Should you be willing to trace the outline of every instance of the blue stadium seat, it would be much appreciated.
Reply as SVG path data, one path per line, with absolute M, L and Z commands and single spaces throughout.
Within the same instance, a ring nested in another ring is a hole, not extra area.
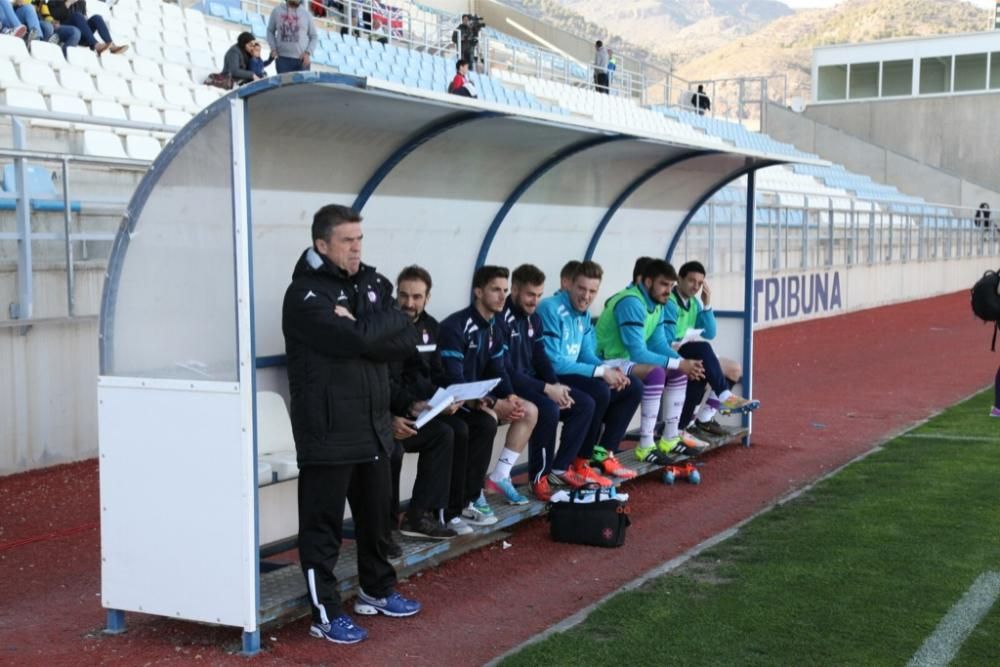
M 33 211 L 60 212 L 64 210 L 64 201 L 58 198 L 53 182 L 51 172 L 43 167 L 27 165 L 27 191 Z M 16 194 L 17 190 L 14 164 L 4 166 L 3 172 L 3 192 Z M 16 210 L 16 198 L 1 198 L 0 203 L 0 210 Z M 79 201 L 71 201 L 69 209 L 79 213 L 81 206 Z
M 216 2 L 211 2 L 208 6 L 210 15 L 227 21 L 227 9 L 226 5 Z

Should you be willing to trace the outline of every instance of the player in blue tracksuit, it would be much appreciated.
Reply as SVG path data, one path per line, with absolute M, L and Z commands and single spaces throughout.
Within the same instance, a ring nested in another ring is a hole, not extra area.
M 529 501 L 518 492 L 510 478 L 512 468 L 522 452 L 526 449 L 537 419 L 537 410 L 534 404 L 515 395 L 507 370 L 505 357 L 507 349 L 502 327 L 496 322 L 496 317 L 503 309 L 507 294 L 509 272 L 506 268 L 494 266 L 482 266 L 476 272 L 473 279 L 473 305 L 451 315 L 441 322 L 439 342 L 440 352 L 449 384 L 478 381 L 495 378 L 501 380 L 492 393 L 472 408 L 490 411 L 500 423 L 510 423 L 505 445 L 492 472 L 485 481 L 485 490 L 503 495 L 510 504 L 525 504 Z M 466 518 L 478 519 L 476 507 L 471 506 L 462 512 Z
M 595 402 L 594 416 L 574 468 L 578 472 L 605 486 L 610 485 L 610 480 L 594 472 L 588 464 L 590 459 L 607 474 L 625 478 L 635 477 L 634 471 L 622 466 L 615 455 L 630 421 L 642 399 L 643 387 L 641 382 L 633 382 L 618 368 L 606 363 L 597 356 L 594 332 L 588 310 L 597 294 L 604 273 L 599 264 L 585 260 L 575 270 L 568 290 L 563 290 L 543 300 L 538 307 L 544 330 L 543 334 L 544 348 L 560 381 L 589 395 Z
M 511 294 L 500 317 L 508 347 L 506 358 L 509 376 L 518 395 L 534 403 L 538 410 L 538 420 L 529 442 L 529 472 L 533 492 L 540 500 L 547 501 L 551 498 L 551 484 L 582 487 L 587 481 L 571 468 L 590 426 L 595 403 L 589 395 L 559 382 L 545 351 L 542 336 L 543 326 L 536 310 L 544 292 L 545 273 L 533 265 L 524 264 L 513 271 Z M 555 450 L 556 432 L 561 418 L 564 422 L 558 455 Z

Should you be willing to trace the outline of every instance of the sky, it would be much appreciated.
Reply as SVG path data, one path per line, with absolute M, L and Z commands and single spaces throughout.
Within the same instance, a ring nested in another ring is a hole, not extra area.
M 795 9 L 823 7 L 827 7 L 838 4 L 843 0 L 783 0 L 784 3 Z M 967 0 L 972 4 L 982 8 L 994 8 L 996 5 L 996 0 Z

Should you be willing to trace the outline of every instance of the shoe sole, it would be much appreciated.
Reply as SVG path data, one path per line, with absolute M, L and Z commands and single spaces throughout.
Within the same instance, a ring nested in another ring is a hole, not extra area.
M 412 531 L 400 528 L 400 533 L 403 535 L 416 538 L 435 540 L 448 540 L 458 536 L 457 534 L 448 536 L 436 536 L 415 531 Z
M 729 408 L 721 407 L 718 409 L 720 414 L 724 416 L 738 415 L 747 414 L 760 408 L 760 403 L 750 404 L 737 408 Z
M 321 631 L 310 628 L 309 635 L 314 638 L 324 639 L 332 643 L 343 644 L 355 644 L 364 641 L 366 637 L 354 640 L 341 640 L 335 639 L 326 635 Z
M 392 612 L 375 606 L 368 603 L 356 602 L 354 606 L 355 613 L 361 615 L 372 616 L 380 614 L 395 618 L 401 618 L 413 616 L 420 612 L 420 608 L 411 612 L 401 613 Z

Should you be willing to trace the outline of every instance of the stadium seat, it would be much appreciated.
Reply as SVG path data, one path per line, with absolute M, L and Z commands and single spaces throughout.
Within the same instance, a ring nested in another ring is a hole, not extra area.
M 194 101 L 190 88 L 174 83 L 168 83 L 163 86 L 163 96 L 167 103 L 176 107 L 193 112 L 198 110 L 198 107 Z
M 124 107 L 117 102 L 106 100 L 94 100 L 91 104 L 91 114 L 95 117 L 105 118 L 117 120 L 128 120 Z
M 122 55 L 118 55 L 106 53 L 101 57 L 101 64 L 104 73 L 113 74 L 126 79 L 131 79 L 135 74 L 129 60 Z
M 57 80 L 53 70 L 41 62 L 31 60 L 22 62 L 19 67 L 20 73 L 20 78 L 23 83 L 28 84 L 46 94 L 59 93 L 65 92 L 63 88 Z
M 133 134 L 129 134 L 125 138 L 126 151 L 129 157 L 135 159 L 148 160 L 152 161 L 159 155 L 161 148 L 159 141 L 153 137 Z
M 190 59 L 192 67 L 196 67 L 206 69 L 213 71 L 221 71 L 221 63 L 217 63 L 211 52 L 200 50 L 194 50 L 190 52 Z
M 183 32 L 165 29 L 162 34 L 162 42 L 166 47 L 177 48 L 186 50 L 188 47 L 187 38 Z
M 188 112 L 175 109 L 168 108 L 164 110 L 164 124 L 180 127 L 185 125 L 193 118 L 193 114 Z
M 297 478 L 298 472 L 295 445 L 289 415 L 283 398 L 277 393 L 265 391 L 258 391 L 257 398 L 258 455 L 260 461 L 271 465 L 276 481 Z
M 85 130 L 83 140 L 83 150 L 84 154 L 90 156 L 123 159 L 129 158 L 122 146 L 120 139 L 113 133 L 108 131 L 92 130 Z
M 187 68 L 175 63 L 167 62 L 162 65 L 163 75 L 167 83 L 171 83 L 191 87 L 192 85 L 190 74 Z
M 31 55 L 38 61 L 44 62 L 54 69 L 60 69 L 68 64 L 65 57 L 62 52 L 61 48 L 55 44 L 42 41 L 35 41 L 32 45 Z
M 195 104 L 200 108 L 204 108 L 213 103 L 224 93 L 226 92 L 221 89 L 213 87 L 201 86 L 193 90 Z
M 33 88 L 22 83 L 18 74 L 12 61 L 4 60 L 0 59 L 0 90 L 5 90 L 11 88 L 22 88 L 24 89 Z
M 80 97 L 67 94 L 52 94 L 49 98 L 50 110 L 54 113 L 59 113 L 70 114 L 80 116 L 89 116 L 90 113 L 84 100 Z
M 203 26 L 206 22 L 204 13 L 198 9 L 188 8 L 183 10 L 185 21 L 188 26 Z
M 158 84 L 164 82 L 164 77 L 158 63 L 152 60 L 144 58 L 134 58 L 132 64 L 136 77 L 145 80 Z
M 127 81 L 120 77 L 109 74 L 101 74 L 96 77 L 96 84 L 98 92 L 107 98 L 115 100 L 122 104 L 129 104 L 133 102 L 134 98 L 132 94 Z
M 37 91 L 3 85 L 2 93 L 4 97 L 4 104 L 9 107 L 44 111 L 49 110 L 42 94 Z M 0 62 L 0 70 L 3 70 L 2 66 L 9 63 Z
M 0 35 L 0 60 L 9 60 L 18 63 L 32 59 L 26 47 L 24 40 L 8 35 Z
M 101 64 L 95 52 L 85 48 L 72 48 L 68 50 L 67 60 L 69 64 L 78 69 L 83 70 L 92 74 L 96 74 L 103 71 Z
M 158 43 L 143 41 L 138 41 L 135 45 L 135 55 L 139 57 L 147 58 L 155 62 L 159 62 L 164 59 L 161 47 Z
M 128 109 L 128 113 L 130 121 L 148 123 L 163 124 L 163 118 L 158 110 L 150 106 L 139 104 L 131 104 Z
M 59 80 L 61 84 L 66 91 L 75 93 L 88 100 L 96 98 L 102 98 L 105 96 L 98 92 L 94 84 L 94 80 L 88 72 L 74 68 L 67 68 L 60 71 Z
M 57 196 L 53 181 L 53 174 L 45 167 L 30 164 L 26 166 L 27 178 L 27 193 L 29 197 L 52 198 Z M 3 169 L 3 192 L 17 193 L 16 170 L 14 164 L 8 164 Z
M 137 79 L 132 82 L 132 89 L 133 97 L 143 103 L 161 109 L 168 106 L 160 86 L 150 81 Z

